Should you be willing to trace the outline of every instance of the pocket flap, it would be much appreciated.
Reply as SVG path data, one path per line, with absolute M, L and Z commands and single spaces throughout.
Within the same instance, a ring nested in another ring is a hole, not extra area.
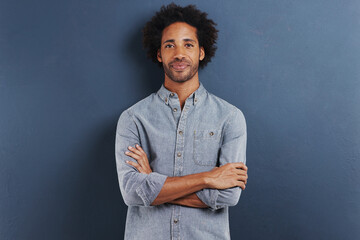
M 221 137 L 221 130 L 195 130 L 194 133 L 195 139 L 197 139 L 212 138 L 217 139 Z

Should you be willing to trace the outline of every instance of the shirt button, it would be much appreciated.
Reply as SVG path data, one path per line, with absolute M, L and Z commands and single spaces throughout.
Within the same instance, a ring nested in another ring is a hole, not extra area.
M 165 97 L 165 101 L 166 103 L 168 99 Z
M 177 108 L 174 108 L 173 111 L 176 112 L 177 110 Z
M 170 93 L 170 96 L 174 96 L 174 93 Z
M 212 132 L 209 133 L 211 137 L 212 136 L 215 134 Z
M 177 223 L 178 221 L 178 219 L 174 219 L 174 223 Z
M 179 151 L 177 154 L 178 157 L 181 157 L 181 153 Z
M 197 98 L 195 98 L 194 101 L 197 102 Z
M 179 134 L 182 135 L 184 133 L 181 131 L 179 131 Z

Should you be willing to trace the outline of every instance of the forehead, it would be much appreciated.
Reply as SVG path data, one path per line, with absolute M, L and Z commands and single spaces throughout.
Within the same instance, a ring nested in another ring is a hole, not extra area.
M 164 29 L 162 33 L 162 42 L 167 40 L 170 39 L 178 39 L 189 38 L 195 40 L 197 40 L 197 29 L 194 27 L 186 23 L 182 22 L 175 22 Z

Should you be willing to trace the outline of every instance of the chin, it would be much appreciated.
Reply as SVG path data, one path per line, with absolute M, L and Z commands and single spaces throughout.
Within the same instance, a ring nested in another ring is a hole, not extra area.
M 175 78 L 169 77 L 169 79 L 175 82 L 176 82 L 180 83 L 185 82 L 189 80 L 191 79 L 183 78 L 179 79 L 181 78 Z

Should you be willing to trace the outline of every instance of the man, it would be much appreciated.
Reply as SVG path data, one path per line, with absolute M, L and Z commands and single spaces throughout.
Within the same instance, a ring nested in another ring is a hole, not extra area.
M 120 116 L 117 127 L 116 140 L 116 160 L 120 189 L 125 203 L 128 207 L 125 234 L 125 239 L 155 239 L 159 240 L 166 239 L 230 239 L 228 207 L 236 205 L 247 182 L 247 168 L 245 164 L 246 136 L 246 126 L 244 116 L 238 108 L 208 92 L 198 77 L 198 68 L 206 65 L 214 54 L 216 47 L 217 31 L 212 20 L 207 19 L 207 14 L 199 11 L 192 5 L 185 7 L 170 4 L 162 7 L 143 29 L 144 37 L 144 45 L 148 50 L 148 55 L 163 67 L 165 75 L 164 82 L 159 90 L 124 111 Z

